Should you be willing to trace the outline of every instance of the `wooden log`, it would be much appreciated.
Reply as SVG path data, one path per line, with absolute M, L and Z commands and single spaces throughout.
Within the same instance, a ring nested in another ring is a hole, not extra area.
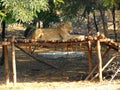
M 91 72 L 92 68 L 92 50 L 91 43 L 92 42 L 88 41 L 88 58 L 89 70 L 89 74 Z
M 9 68 L 8 55 L 8 50 L 7 45 L 2 46 L 4 47 L 4 56 L 5 68 L 5 84 L 8 85 L 9 83 Z
M 16 47 L 26 54 L 28 55 L 37 61 L 44 64 L 49 66 L 55 69 L 59 69 L 58 68 L 57 66 L 54 66 L 46 62 L 45 62 L 44 58 L 40 57 L 43 59 L 41 60 L 39 59 L 26 51 L 17 45 L 15 43 L 15 47 Z
M 97 48 L 98 60 L 98 68 L 99 72 L 98 70 L 99 74 L 99 80 L 101 83 L 102 79 L 102 62 L 101 51 L 101 47 L 100 42 L 101 41 L 97 40 Z
M 15 47 L 14 43 L 15 37 L 13 35 L 12 40 L 12 45 L 11 43 L 12 47 L 12 65 L 13 75 L 12 73 L 13 79 L 13 85 L 16 86 L 17 79 L 16 70 L 16 66 L 15 53 Z

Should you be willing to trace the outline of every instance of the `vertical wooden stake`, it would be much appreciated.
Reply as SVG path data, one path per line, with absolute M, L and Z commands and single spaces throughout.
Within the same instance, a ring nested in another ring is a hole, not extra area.
M 97 41 L 97 48 L 98 60 L 98 64 L 99 76 L 99 80 L 101 83 L 102 79 L 102 62 L 101 49 L 100 41 L 98 39 Z
M 13 75 L 13 84 L 15 87 L 17 79 L 16 74 L 16 66 L 15 53 L 15 47 L 14 43 L 15 37 L 13 35 L 12 40 L 12 63 Z
M 4 56 L 5 68 L 5 84 L 8 85 L 9 83 L 9 68 L 8 55 L 8 50 L 7 45 L 2 46 L 4 47 Z
M 91 72 L 92 68 L 92 54 L 91 49 L 92 51 L 91 47 L 91 43 L 92 42 L 88 41 L 88 58 L 89 70 L 89 74 Z

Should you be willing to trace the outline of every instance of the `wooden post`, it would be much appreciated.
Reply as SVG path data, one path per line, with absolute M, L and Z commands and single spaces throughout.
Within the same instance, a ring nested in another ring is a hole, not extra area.
M 91 47 L 91 43 L 92 42 L 88 41 L 88 58 L 89 70 L 89 74 L 91 72 L 92 68 L 92 55 L 91 52 L 92 54 L 91 49 L 92 51 Z
M 97 69 L 98 65 L 98 63 L 89 74 L 86 78 L 85 80 L 88 80 L 95 70 Z M 102 58 L 106 58 L 105 57 L 111 48 L 109 47 L 104 53 L 102 57 Z M 104 68 L 104 67 L 103 66 L 103 68 Z M 95 76 L 96 76 L 96 75 L 95 74 Z M 94 77 L 93 78 L 94 80 Z
M 120 56 L 119 54 L 114 55 L 109 61 L 108 59 L 108 62 L 103 66 L 102 71 L 114 60 L 117 56 Z M 98 72 L 91 80 L 91 81 L 95 79 L 99 74 Z
M 14 43 L 15 37 L 13 35 L 12 40 L 12 63 L 13 75 L 13 85 L 16 86 L 17 77 L 16 76 L 16 66 L 15 53 L 15 47 Z
M 2 46 L 4 47 L 4 56 L 5 68 L 5 84 L 8 85 L 9 83 L 9 68 L 8 55 L 8 50 L 7 45 Z
M 98 70 L 99 74 L 99 80 L 101 83 L 102 79 L 102 62 L 101 49 L 100 41 L 98 39 L 97 41 L 97 48 L 98 60 L 98 68 L 99 72 Z M 97 34 L 99 37 L 99 32 Z

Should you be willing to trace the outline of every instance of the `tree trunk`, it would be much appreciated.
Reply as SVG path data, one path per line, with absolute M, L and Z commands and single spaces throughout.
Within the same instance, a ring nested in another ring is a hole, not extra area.
M 96 20 L 95 12 L 94 10 L 93 15 L 95 27 L 97 32 L 99 31 L 98 28 Z
M 3 20 L 1 24 L 3 25 L 1 25 L 2 27 L 2 41 L 4 41 L 5 37 L 5 21 Z M 6 47 L 2 46 L 2 54 L 0 62 L 0 65 L 3 65 L 4 63 L 4 48 Z
M 117 36 L 116 29 L 116 25 L 115 21 L 116 23 L 115 16 L 115 6 L 113 4 L 112 13 L 113 23 L 114 29 L 115 41 L 117 41 Z
M 105 12 L 104 11 L 100 9 L 99 11 L 100 11 L 102 21 L 104 33 L 106 37 L 108 36 L 107 29 L 107 25 L 106 25 L 104 17 L 105 17 Z
M 91 33 L 90 22 L 90 17 L 88 12 L 87 17 L 87 22 L 88 34 L 89 36 Z

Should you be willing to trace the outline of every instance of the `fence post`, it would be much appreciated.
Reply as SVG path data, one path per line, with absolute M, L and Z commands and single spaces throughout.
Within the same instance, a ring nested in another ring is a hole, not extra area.
M 101 40 L 97 39 L 97 48 L 98 60 L 98 68 L 99 72 L 98 70 L 99 74 L 99 80 L 101 83 L 102 79 L 102 62 L 101 49 L 100 41 Z M 98 36 L 101 34 L 98 32 L 97 35 Z
M 9 68 L 8 55 L 8 49 L 7 45 L 2 46 L 4 47 L 3 51 L 4 49 L 4 56 L 5 68 L 5 84 L 8 85 L 9 83 Z M 4 41 L 6 41 L 5 39 Z
M 92 70 L 92 50 L 91 43 L 92 42 L 88 41 L 88 58 L 89 70 L 89 74 Z
M 13 85 L 16 86 L 17 79 L 16 72 L 16 66 L 15 53 L 15 47 L 14 43 L 15 39 L 15 36 L 13 36 L 12 39 L 12 64 L 13 76 Z

